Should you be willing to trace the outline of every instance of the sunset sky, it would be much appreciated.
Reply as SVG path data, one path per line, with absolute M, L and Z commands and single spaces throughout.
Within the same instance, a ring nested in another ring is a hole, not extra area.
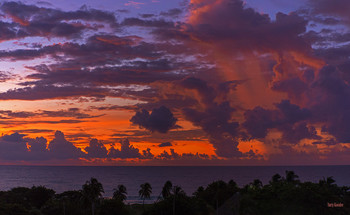
M 0 164 L 43 165 L 305 165 L 350 164 L 350 1 L 346 0 L 170 0 L 138 0 L 132 1 L 116 0 L 65 0 L 37 1 L 4 1 L 0 6 L 0 124 L 1 128 L 0 147 Z

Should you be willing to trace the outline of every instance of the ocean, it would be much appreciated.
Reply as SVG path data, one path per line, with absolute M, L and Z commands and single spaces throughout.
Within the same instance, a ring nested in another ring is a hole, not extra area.
M 216 180 L 223 180 L 227 182 L 232 179 L 241 187 L 251 182 L 255 179 L 260 179 L 264 184 L 268 183 L 272 176 L 277 173 L 285 177 L 285 170 L 293 170 L 298 176 L 301 181 L 308 181 L 317 182 L 324 177 L 333 176 L 337 184 L 343 186 L 350 186 L 350 166 L 210 166 L 206 167 L 202 166 L 191 167 L 157 166 L 129 166 L 125 167 L 115 166 L 0 166 L 0 190 L 8 190 L 14 187 L 22 186 L 29 187 L 42 185 L 48 188 L 54 189 L 58 193 L 69 190 L 79 190 L 86 181 L 93 177 L 97 178 L 103 185 L 105 192 L 103 196 L 107 198 L 112 196 L 114 187 L 115 189 L 120 183 L 126 186 L 128 194 L 128 203 L 132 203 L 139 202 L 138 191 L 141 184 L 146 182 L 150 183 L 153 189 L 151 202 L 157 199 L 165 182 L 169 180 L 175 185 L 181 186 L 186 193 L 190 195 L 200 186 L 205 186 Z

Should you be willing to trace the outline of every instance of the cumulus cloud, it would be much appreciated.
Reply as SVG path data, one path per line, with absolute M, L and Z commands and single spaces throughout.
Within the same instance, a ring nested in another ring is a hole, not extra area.
M 54 139 L 49 143 L 48 149 L 52 158 L 61 159 L 77 159 L 84 156 L 83 152 L 80 149 L 76 147 L 70 142 L 66 140 L 64 135 L 61 131 L 57 131 L 56 130 Z
M 108 153 L 107 149 L 106 148 L 102 142 L 97 140 L 98 139 L 91 139 L 88 147 L 85 148 L 85 151 L 88 153 L 88 157 L 95 158 L 106 158 Z
M 22 134 L 17 133 L 17 132 L 10 135 L 5 135 L 1 137 L 0 142 L 1 153 L 0 154 L 0 159 L 4 161 L 8 160 L 13 161 L 40 161 L 56 159 L 57 160 L 73 159 L 77 159 L 83 155 L 82 151 L 66 140 L 63 133 L 57 130 L 54 138 L 47 147 L 47 141 L 44 137 L 29 138 Z
M 176 124 L 177 120 L 178 119 L 174 117 L 172 112 L 166 107 L 165 106 L 161 106 L 161 107 L 153 109 L 151 113 L 151 115 L 147 110 L 143 109 L 140 111 L 136 112 L 136 113 L 130 120 L 133 124 L 134 125 L 138 125 L 141 127 L 139 128 L 144 128 L 153 132 L 167 133 L 170 129 L 179 128 Z
M 26 143 L 26 141 L 22 138 L 26 135 L 22 135 L 18 133 L 14 133 L 10 135 L 5 135 L 1 137 L 0 144 L 0 158 L 3 160 L 18 160 L 22 159 L 23 156 L 26 156 L 28 149 Z
M 155 159 L 164 160 L 210 160 L 214 158 L 204 153 L 186 153 L 180 154 L 176 152 L 175 151 L 172 147 L 170 150 L 170 152 L 164 151 L 155 157 Z
M 124 139 L 120 141 L 120 145 L 121 147 L 120 149 L 116 149 L 113 147 L 109 150 L 108 155 L 109 158 L 124 158 L 122 159 L 129 158 L 140 158 L 142 157 L 140 153 L 138 148 L 136 148 L 132 145 L 130 143 L 128 139 Z

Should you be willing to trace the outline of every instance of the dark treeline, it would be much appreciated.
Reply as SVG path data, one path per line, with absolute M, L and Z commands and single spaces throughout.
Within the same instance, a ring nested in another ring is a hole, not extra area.
M 173 184 L 170 180 L 165 183 L 157 201 L 151 204 L 144 204 L 144 200 L 150 199 L 152 192 L 152 186 L 148 183 L 141 184 L 139 190 L 140 199 L 143 200 L 143 204 L 126 204 L 127 194 L 127 188 L 123 185 L 116 185 L 112 198 L 108 199 L 101 197 L 104 192 L 103 186 L 97 179 L 92 178 L 83 185 L 81 190 L 67 191 L 57 195 L 54 190 L 41 186 L 35 186 L 31 188 L 17 187 L 10 190 L 0 192 L 0 215 L 127 215 L 233 215 L 237 214 L 244 215 L 276 215 L 315 214 L 319 215 L 338 214 L 350 214 L 350 192 L 348 187 L 336 185 L 332 177 L 325 178 L 316 183 L 299 181 L 297 175 L 292 171 L 287 171 L 283 177 L 276 173 L 267 184 L 263 185 L 261 181 L 257 179 L 243 187 L 238 187 L 234 181 L 215 181 L 205 187 L 199 187 L 191 196 L 187 195 L 181 187 Z

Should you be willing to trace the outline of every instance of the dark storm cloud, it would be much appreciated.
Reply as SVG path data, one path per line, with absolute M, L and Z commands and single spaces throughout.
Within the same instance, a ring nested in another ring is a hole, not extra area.
M 166 147 L 173 146 L 171 142 L 164 142 L 160 144 L 159 143 L 158 147 Z
M 141 127 L 139 128 L 144 128 L 153 132 L 167 133 L 170 129 L 178 128 L 177 124 L 176 126 L 177 118 L 175 118 L 170 110 L 164 106 L 161 106 L 161 107 L 153 109 L 151 113 L 151 115 L 147 110 L 143 109 L 137 112 L 136 113 L 130 120 L 131 121 L 133 125 L 137 125 Z
M 306 138 L 309 139 L 320 139 L 314 127 L 312 126 L 307 126 L 307 122 L 309 122 L 312 118 L 312 113 L 309 109 L 301 108 L 295 104 L 291 104 L 289 100 L 283 100 L 279 103 L 275 104 L 276 108 L 271 110 L 262 108 L 258 106 L 251 110 L 247 110 L 244 114 L 245 120 L 242 124 L 247 131 L 250 137 L 259 139 L 260 138 L 265 138 L 269 131 L 269 129 L 276 129 L 282 132 L 282 140 L 289 143 L 297 144 L 301 140 Z
M 322 132 L 326 132 L 334 136 L 338 142 L 350 142 L 350 136 L 349 132 L 350 126 L 350 87 L 348 83 L 343 79 L 340 72 L 336 67 L 332 66 L 326 66 L 320 70 L 319 76 L 312 85 L 311 87 L 313 94 L 311 94 L 312 98 L 317 98 L 314 96 L 318 96 L 317 100 L 313 106 L 312 105 L 312 110 L 316 120 L 324 124 L 322 128 Z
M 317 133 L 315 127 L 311 126 L 307 126 L 307 123 L 305 122 L 301 122 L 303 123 L 298 123 L 293 126 L 288 125 L 281 128 L 279 129 L 283 132 L 282 139 L 283 141 L 291 143 L 296 144 L 303 139 L 315 139 L 313 140 L 321 139 L 321 137 L 317 135 Z
M 242 125 L 245 127 L 252 138 L 265 138 L 268 133 L 268 129 L 275 127 L 278 125 L 279 118 L 279 114 L 277 111 L 273 110 L 268 110 L 258 106 L 251 110 L 248 110 L 244 113 L 245 121 Z
M 223 157 L 239 157 L 243 155 L 237 148 L 240 135 L 239 127 L 239 123 L 232 120 L 232 115 L 236 110 L 226 101 L 220 102 L 222 103 L 215 102 L 215 99 L 223 94 L 227 93 L 220 89 L 218 94 L 218 90 L 210 86 L 203 80 L 191 77 L 180 82 L 179 85 L 185 89 L 190 90 L 195 90 L 199 94 L 201 103 L 205 105 L 203 110 L 197 107 L 191 107 L 183 108 L 182 112 L 186 120 L 188 120 L 196 126 L 198 126 L 208 135 L 210 143 L 214 146 L 216 154 Z

